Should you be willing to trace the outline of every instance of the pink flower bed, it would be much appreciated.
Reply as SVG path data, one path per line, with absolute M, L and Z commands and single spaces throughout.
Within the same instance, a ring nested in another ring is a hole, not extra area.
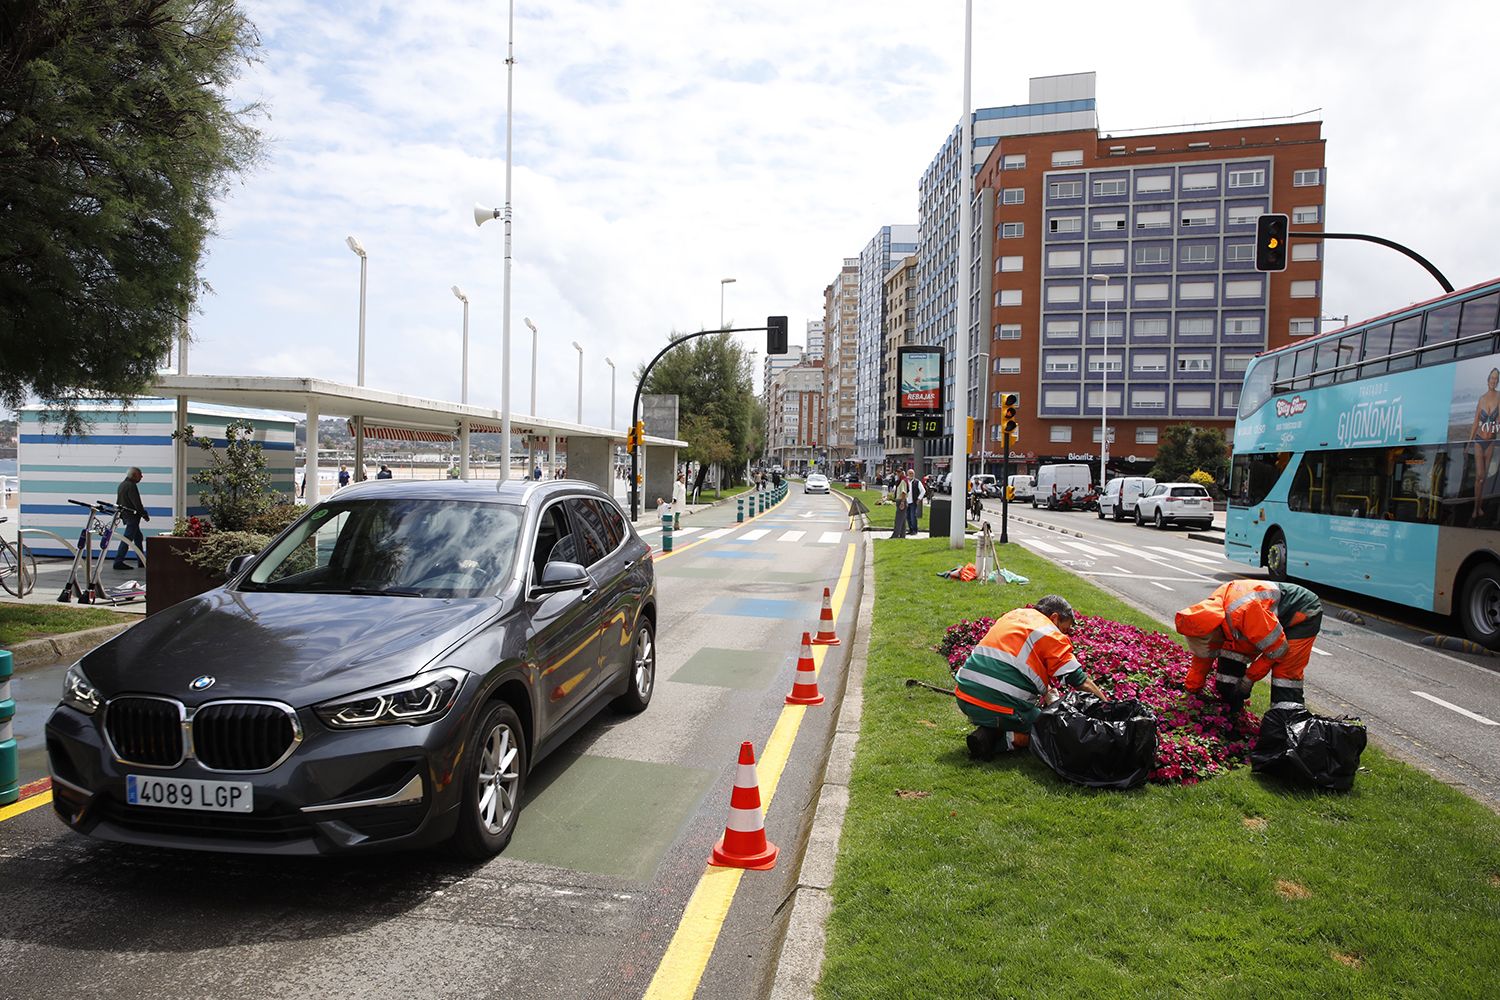
M 1166 635 L 1100 617 L 1079 615 L 1071 640 L 1079 660 L 1092 678 L 1114 698 L 1136 699 L 1153 710 L 1158 718 L 1157 766 L 1149 778 L 1154 782 L 1191 784 L 1245 763 L 1259 729 L 1259 717 L 1245 708 L 1233 713 L 1212 695 L 1211 678 L 1206 698 L 1187 692 L 1183 686 L 1190 662 L 1189 653 Z M 936 649 L 955 672 L 994 622 L 990 617 L 963 621 L 949 627 Z

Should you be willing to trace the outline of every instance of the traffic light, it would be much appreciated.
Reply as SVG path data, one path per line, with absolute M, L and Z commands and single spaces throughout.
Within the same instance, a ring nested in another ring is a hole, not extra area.
M 1257 220 L 1256 269 L 1263 272 L 1279 272 L 1286 270 L 1288 257 L 1287 251 L 1289 219 L 1286 214 L 1261 214 Z
M 972 451 L 976 450 L 976 442 L 975 438 L 976 424 L 975 418 L 971 416 L 966 418 L 967 420 L 966 438 L 967 450 Z
M 767 355 L 785 355 L 788 351 L 788 318 L 784 316 L 768 316 L 767 321 Z
M 645 430 L 643 422 L 637 422 L 634 426 L 627 429 L 627 435 L 626 446 L 628 452 L 633 453 L 639 447 L 644 445 Z
M 1002 398 L 1001 423 L 1001 435 L 1008 450 L 1019 435 L 1017 416 L 1019 397 L 1014 393 L 1007 393 Z

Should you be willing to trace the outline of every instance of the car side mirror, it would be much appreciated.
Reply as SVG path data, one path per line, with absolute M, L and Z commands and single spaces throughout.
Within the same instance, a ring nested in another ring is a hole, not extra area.
M 255 554 L 247 554 L 237 556 L 230 560 L 225 569 L 225 578 L 230 579 L 236 576 L 255 558 Z
M 548 562 L 543 568 L 540 579 L 534 589 L 541 592 L 555 592 L 581 588 L 591 584 L 591 578 L 585 567 L 577 563 L 564 561 Z

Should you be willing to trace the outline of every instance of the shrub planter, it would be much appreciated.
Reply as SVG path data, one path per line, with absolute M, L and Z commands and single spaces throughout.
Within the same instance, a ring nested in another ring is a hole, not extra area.
M 204 570 L 188 563 L 186 559 L 205 543 L 205 538 L 163 535 L 150 537 L 147 541 L 148 551 L 147 582 L 147 615 L 153 614 L 182 601 L 217 587 L 221 583 Z

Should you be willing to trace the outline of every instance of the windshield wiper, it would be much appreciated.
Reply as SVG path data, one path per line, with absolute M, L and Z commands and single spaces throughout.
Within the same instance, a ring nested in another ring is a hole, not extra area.
M 346 592 L 353 595 L 397 596 L 422 598 L 426 596 L 424 592 L 413 589 L 391 588 L 378 588 L 355 586 L 347 588 Z

